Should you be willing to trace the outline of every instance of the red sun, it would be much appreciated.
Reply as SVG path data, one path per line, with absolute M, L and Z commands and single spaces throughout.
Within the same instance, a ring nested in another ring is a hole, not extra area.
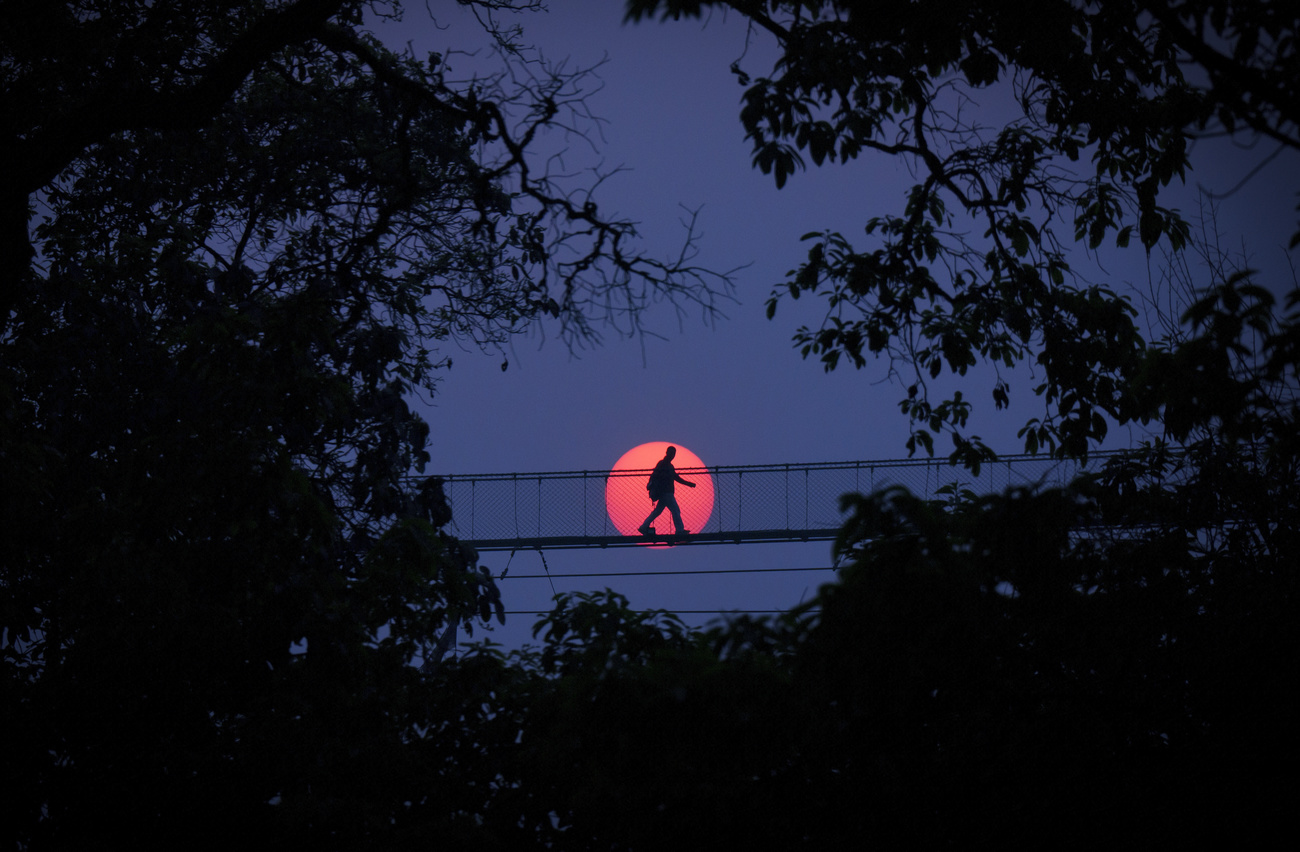
M 675 493 L 686 529 L 693 533 L 702 532 L 711 515 L 715 495 L 713 481 L 700 457 L 681 445 L 664 442 L 651 442 L 637 446 L 620 457 L 612 469 L 606 485 L 606 500 L 609 516 L 620 533 L 626 536 L 639 536 L 638 528 L 656 505 L 649 498 L 646 487 L 651 469 L 663 458 L 668 447 L 675 446 L 677 450 L 673 463 L 680 477 L 696 484 L 694 489 L 677 482 Z M 674 531 L 670 511 L 666 509 L 651 523 L 658 534 L 668 534 Z

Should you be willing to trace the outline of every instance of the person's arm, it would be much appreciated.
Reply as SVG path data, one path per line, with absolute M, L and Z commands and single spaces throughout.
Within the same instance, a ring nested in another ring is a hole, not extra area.
M 695 483 L 686 480 L 674 471 L 674 479 L 678 482 L 692 488 L 696 487 Z

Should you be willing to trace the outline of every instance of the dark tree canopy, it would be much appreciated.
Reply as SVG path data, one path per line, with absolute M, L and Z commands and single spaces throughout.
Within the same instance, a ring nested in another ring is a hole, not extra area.
M 844 498 L 849 518 L 834 549 L 842 574 L 808 603 L 777 619 L 742 618 L 696 633 L 666 614 L 636 613 L 615 593 L 568 597 L 537 627 L 544 647 L 525 663 L 542 675 L 522 722 L 519 786 L 550 798 L 564 846 L 647 850 L 686 844 L 822 849 L 842 845 L 894 848 L 1148 848 L 1154 845 L 1261 844 L 1286 831 L 1298 786 L 1290 769 L 1300 751 L 1290 714 L 1300 678 L 1295 519 L 1300 513 L 1300 294 L 1277 300 L 1294 282 L 1265 282 L 1160 205 L 1160 189 L 1183 170 L 1191 136 L 1235 125 L 1295 147 L 1295 19 L 1271 4 L 784 3 L 631 2 L 631 18 L 728 6 L 778 38 L 782 54 L 772 77 L 749 78 L 740 120 L 754 142 L 755 165 L 786 181 L 806 156 L 818 164 L 878 151 L 913 158 L 920 178 L 901 215 L 870 218 L 865 252 L 838 235 L 821 235 L 789 283 L 790 296 L 823 290 L 834 311 L 825 329 L 801 332 L 801 342 L 830 365 L 882 351 L 918 377 L 904 410 L 918 420 L 914 438 L 965 422 L 961 396 L 930 407 L 924 378 L 990 361 L 1036 360 L 1056 414 L 1026 431 L 1027 439 L 1083 456 L 1110 419 L 1148 419 L 1164 434 L 1071 486 L 922 501 L 900 490 Z M 1066 261 L 1071 238 L 1089 246 L 1132 237 L 1174 248 L 1166 275 L 1182 303 L 1157 340 L 1142 340 L 1126 302 L 1106 288 L 1076 286 Z M 1025 113 L 1001 128 L 980 129 L 960 90 L 974 91 L 1008 79 Z M 949 207 L 988 227 L 978 240 L 957 233 Z M 977 462 L 986 451 L 959 443 L 958 461 Z M 1094 166 L 1056 170 L 1074 156 Z
M 727 281 L 637 253 L 631 222 L 603 219 L 588 188 L 554 181 L 531 151 L 541 133 L 581 111 L 583 75 L 533 68 L 460 82 L 445 58 L 402 55 L 385 48 L 361 26 L 366 15 L 398 13 L 393 4 L 337 0 L 5 3 L 0 6 L 0 473 L 4 535 L 0 572 L 6 835 L 30 846 L 178 844 L 207 829 L 213 846 L 290 836 L 354 848 L 391 836 L 422 797 L 437 796 L 440 756 L 411 745 L 441 717 L 420 663 L 445 625 L 502 616 L 499 594 L 474 555 L 441 530 L 451 517 L 438 480 L 410 481 L 430 459 L 429 427 L 407 406 L 412 390 L 433 387 L 449 344 L 490 346 L 539 321 L 576 346 L 609 326 L 633 332 L 649 299 L 712 307 Z M 522 61 L 502 37 L 501 62 Z
M 840 575 L 812 600 L 777 618 L 739 617 L 704 631 L 690 631 L 668 613 L 636 612 L 616 593 L 566 596 L 538 626 L 542 649 L 498 670 L 535 672 L 522 715 L 516 783 L 553 807 L 557 846 L 587 849 L 657 849 L 686 844 L 819 849 L 840 845 L 892 848 L 1148 848 L 1152 846 L 1265 845 L 1287 830 L 1299 787 L 1292 771 L 1300 745 L 1291 717 L 1300 681 L 1300 580 L 1295 569 L 1300 509 L 1300 357 L 1296 303 L 1280 317 L 1271 295 L 1221 256 L 1215 274 L 1162 345 L 1145 352 L 1144 380 L 1134 394 L 1160 400 L 1168 431 L 1184 443 L 1151 442 L 1064 488 L 1017 488 L 991 496 L 956 490 L 943 500 L 923 501 L 898 488 L 843 499 L 849 517 L 834 547 Z M 487 652 L 467 662 L 491 668 L 498 662 Z
M 1027 442 L 1082 456 L 1110 420 L 1149 419 L 1165 433 L 1070 487 L 921 501 L 901 491 L 846 496 L 837 581 L 778 619 L 741 618 L 698 632 L 670 614 L 635 612 L 614 592 L 561 598 L 536 628 L 541 647 L 442 660 L 433 642 L 443 629 L 500 615 L 500 595 L 474 555 L 444 532 L 450 511 L 437 478 L 410 478 L 430 460 L 429 428 L 406 405 L 410 391 L 434 383 L 448 340 L 490 345 L 536 321 L 582 340 L 611 320 L 627 328 L 650 297 L 710 305 L 725 281 L 634 253 L 630 223 L 604 219 L 586 190 L 555 181 L 530 160 L 531 145 L 580 98 L 577 76 L 530 71 L 458 84 L 445 56 L 419 59 L 385 50 L 360 24 L 389 5 L 345 1 L 0 3 L 0 282 L 0 689 L 6 841 L 19 848 L 312 845 L 333 848 L 631 849 L 842 846 L 1100 848 L 1273 843 L 1293 822 L 1300 640 L 1295 563 L 1300 496 L 1300 297 L 1286 299 L 1160 204 L 1162 188 L 1181 173 L 1194 134 L 1241 129 L 1296 147 L 1294 20 L 1279 3 L 726 3 L 778 39 L 782 58 L 772 76 L 747 78 L 741 120 L 760 167 L 785 182 L 800 167 L 883 152 L 915 161 L 919 180 L 898 214 L 868 212 L 869 248 L 820 234 L 784 292 L 825 294 L 838 314 L 799 340 L 829 366 L 883 352 L 916 377 L 904 406 L 923 449 L 945 428 L 958 436 L 958 461 L 979 462 L 988 450 L 961 432 L 969 402 L 929 399 L 926 378 L 988 362 L 1038 364 L 1050 414 L 1026 427 Z M 1157 340 L 1144 341 L 1115 291 L 1074 281 L 1066 248 L 1132 239 L 1173 249 L 1167 275 L 1183 302 Z M 997 86 L 1017 96 L 1013 120 L 981 128 L 966 99 Z M 724 3 L 632 0 L 629 15 L 688 13 Z M 500 32 L 504 62 L 523 60 Z
M 1105 436 L 1109 424 L 1149 419 L 1154 415 L 1127 392 L 1141 366 L 1144 343 L 1131 305 L 1113 286 L 1084 284 L 1070 271 L 1070 245 L 1185 246 L 1189 230 L 1176 211 L 1161 205 L 1162 190 L 1185 177 L 1193 139 L 1225 133 L 1262 137 L 1294 154 L 1300 147 L 1300 58 L 1294 41 L 1300 14 L 1293 5 L 1244 0 L 1122 0 L 1118 2 L 995 0 L 890 2 L 702 2 L 698 0 L 631 0 L 628 17 L 699 15 L 715 8 L 745 17 L 759 37 L 776 38 L 780 56 L 770 73 L 732 65 L 745 90 L 739 119 L 753 146 L 753 163 L 781 186 L 801 169 L 884 155 L 904 159 L 918 180 L 897 212 L 864 210 L 865 236 L 809 233 L 807 257 L 769 299 L 769 316 L 782 300 L 816 292 L 829 306 L 823 326 L 798 330 L 796 344 L 831 370 L 844 361 L 863 368 L 871 355 L 884 356 L 908 393 L 899 405 L 914 425 L 909 449 L 933 452 L 935 432 L 950 432 L 957 459 L 974 464 L 991 453 L 965 429 L 972 405 L 969 394 L 934 399 L 928 387 L 945 371 L 962 376 L 979 363 L 993 367 L 991 398 L 998 409 L 1007 406 L 1013 385 L 1008 368 L 1030 361 L 1046 413 L 1023 426 L 1024 447 L 1080 456 Z

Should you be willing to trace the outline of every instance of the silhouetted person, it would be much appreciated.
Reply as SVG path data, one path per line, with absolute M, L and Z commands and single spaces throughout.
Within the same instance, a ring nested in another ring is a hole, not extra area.
M 684 528 L 679 506 L 675 497 L 675 483 L 679 482 L 694 489 L 695 484 L 680 477 L 673 466 L 672 461 L 676 454 L 676 448 L 669 445 L 663 459 L 657 463 L 650 476 L 647 488 L 650 499 L 655 501 L 655 506 L 648 517 L 638 529 L 644 536 L 652 535 L 651 523 L 667 508 L 671 514 L 677 535 L 685 535 L 690 532 Z

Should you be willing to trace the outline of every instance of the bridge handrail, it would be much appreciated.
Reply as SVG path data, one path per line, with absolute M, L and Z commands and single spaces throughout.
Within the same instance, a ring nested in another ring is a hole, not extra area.
M 948 467 L 959 471 L 965 469 L 944 458 L 918 458 L 823 462 L 777 463 L 742 465 L 707 465 L 699 467 L 676 467 L 677 471 L 683 475 L 689 472 L 728 473 L 753 472 L 783 472 L 789 470 L 848 470 L 869 467 L 883 468 L 896 467 Z M 526 479 L 553 479 L 603 477 L 648 476 L 653 468 L 619 470 L 586 470 L 461 474 L 436 474 L 446 481 L 496 481 Z M 983 464 L 990 465 L 1031 461 L 1056 465 L 1066 464 L 1080 466 L 1076 460 L 1055 458 L 1046 454 L 1006 454 Z M 1101 450 L 1090 453 L 1088 467 L 1092 466 L 1094 461 L 1125 455 L 1126 450 Z

